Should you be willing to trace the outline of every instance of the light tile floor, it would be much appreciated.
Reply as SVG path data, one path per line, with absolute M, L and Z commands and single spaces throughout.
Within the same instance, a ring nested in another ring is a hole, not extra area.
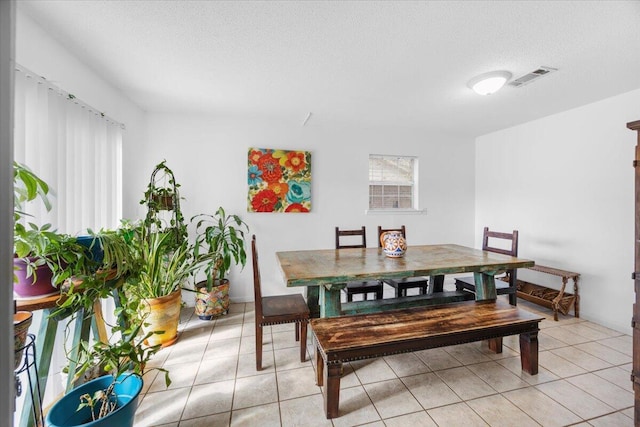
M 213 321 L 200 321 L 190 308 L 183 309 L 178 343 L 157 353 L 150 365 L 162 366 L 170 371 L 172 384 L 166 389 L 163 376 L 154 371 L 147 374 L 134 426 L 192 427 L 243 426 L 491 426 L 632 426 L 634 398 L 630 378 L 632 355 L 631 337 L 590 322 L 563 315 L 557 323 L 553 319 L 551 311 L 520 300 L 519 306 L 545 316 L 540 333 L 539 375 L 531 376 L 520 370 L 518 336 L 505 337 L 503 354 L 492 354 L 481 342 L 416 352 L 347 364 L 341 384 L 340 417 L 329 421 L 324 416 L 322 390 L 314 383 L 313 348 L 309 345 L 309 357 L 305 363 L 300 363 L 292 325 L 265 328 L 262 372 L 255 371 L 255 344 L 253 303 L 232 304 L 229 314 Z

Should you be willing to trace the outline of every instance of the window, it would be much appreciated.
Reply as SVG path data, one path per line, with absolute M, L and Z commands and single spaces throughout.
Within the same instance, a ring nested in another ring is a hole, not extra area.
M 369 155 L 369 210 L 418 210 L 417 195 L 417 181 L 418 161 L 416 157 L 403 156 Z

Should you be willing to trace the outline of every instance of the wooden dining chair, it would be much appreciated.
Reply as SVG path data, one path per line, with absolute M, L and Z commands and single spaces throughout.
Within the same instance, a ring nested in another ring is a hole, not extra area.
M 361 229 L 349 230 L 340 230 L 339 227 L 335 227 L 335 247 L 337 250 L 351 248 L 366 248 L 366 227 L 362 225 Z M 346 295 L 349 302 L 353 301 L 353 296 L 361 293 L 366 301 L 369 294 L 374 294 L 376 299 L 383 299 L 383 283 L 378 280 L 369 280 L 367 281 L 359 281 L 347 282 L 345 289 Z M 352 240 L 350 243 L 345 243 L 345 240 L 353 237 L 359 238 L 359 242 L 355 244 Z
M 407 296 L 407 289 L 419 288 L 419 294 L 427 294 L 428 290 L 428 277 L 417 277 L 410 277 L 399 279 L 383 279 L 383 282 L 389 285 L 395 289 L 395 296 L 400 297 Z M 382 247 L 381 235 L 386 232 L 393 231 L 400 232 L 406 241 L 406 228 L 404 224 L 399 228 L 384 229 L 380 226 L 378 226 L 378 247 Z
M 262 297 L 260 275 L 258 261 L 258 255 L 256 245 L 256 236 L 253 234 L 252 241 L 253 275 L 254 282 L 255 314 L 256 356 L 256 370 L 260 371 L 262 367 L 263 326 L 290 323 L 295 323 L 295 337 L 296 341 L 300 341 L 300 361 L 305 363 L 306 357 L 307 326 L 309 321 L 310 313 L 308 306 L 301 294 L 269 296 Z
M 512 256 L 517 258 L 518 252 L 518 231 L 514 230 L 510 233 L 490 231 L 488 227 L 484 227 L 483 236 L 482 250 Z M 496 291 L 497 295 L 508 295 L 510 305 L 517 305 L 517 269 L 505 271 L 505 275 L 495 277 Z M 476 289 L 474 276 L 466 277 L 456 278 L 455 283 L 457 291 L 466 290 L 475 293 Z M 504 244 L 496 246 L 497 240 L 502 240 Z M 508 248 L 504 248 L 499 246 L 511 246 Z

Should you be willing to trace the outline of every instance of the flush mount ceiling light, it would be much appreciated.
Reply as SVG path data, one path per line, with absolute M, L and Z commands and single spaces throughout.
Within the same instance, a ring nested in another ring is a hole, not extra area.
M 489 95 L 494 93 L 504 86 L 504 85 L 513 75 L 507 71 L 494 71 L 492 72 L 485 73 L 473 78 L 468 82 L 468 86 L 480 95 Z

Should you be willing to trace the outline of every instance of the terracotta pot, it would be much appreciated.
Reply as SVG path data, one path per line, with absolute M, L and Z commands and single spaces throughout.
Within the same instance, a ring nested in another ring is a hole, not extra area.
M 13 315 L 14 337 L 15 361 L 14 371 L 20 367 L 22 360 L 23 348 L 25 344 L 28 330 L 32 322 L 32 313 L 28 311 L 18 311 Z
M 222 281 L 216 280 L 215 285 L 210 292 L 207 291 L 206 286 L 206 281 L 203 281 L 196 284 L 197 294 L 196 292 L 195 313 L 202 320 L 211 320 L 216 317 L 226 314 L 228 311 L 230 302 L 229 297 L 229 281 L 226 279 L 222 279 Z
M 15 272 L 19 282 L 14 283 L 14 291 L 20 298 L 31 298 L 52 295 L 59 292 L 59 289 L 52 285 L 52 280 L 53 274 L 49 267 L 45 264 L 36 268 L 36 278 L 27 275 L 27 264 L 22 258 L 13 258 L 14 267 L 16 267 Z M 30 260 L 35 261 L 35 258 L 29 258 Z
M 143 312 L 148 314 L 144 322 L 147 325 L 142 327 L 145 334 L 150 331 L 162 331 L 161 333 L 152 335 L 144 343 L 152 346 L 160 343 L 163 348 L 174 344 L 177 339 L 177 330 L 180 318 L 181 302 L 181 290 L 179 289 L 167 296 L 143 300 Z

